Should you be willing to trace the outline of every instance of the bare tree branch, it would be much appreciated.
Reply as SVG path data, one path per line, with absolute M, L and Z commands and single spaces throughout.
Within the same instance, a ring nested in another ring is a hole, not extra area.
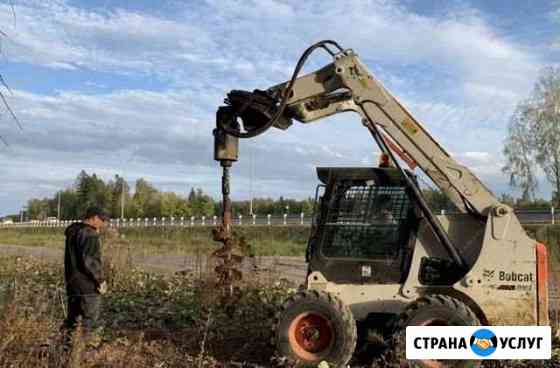
M 1 84 L 9 91 L 12 96 L 13 94 L 13 93 L 9 86 L 8 85 L 5 81 L 5 80 L 1 74 L 0 76 L 0 84 Z
M 19 120 L 9 105 L 3 93 L 0 91 L 0 97 L 5 107 L 8 111 L 13 119 L 16 123 L 21 131 L 23 131 L 23 128 Z M 10 5 L 14 21 L 14 29 L 17 26 L 15 9 L 14 5 L 13 0 L 10 0 Z M 12 91 L 7 84 L 1 74 L 0 76 L 0 84 L 6 88 L 10 94 L 13 94 Z M 9 147 L 8 142 L 3 138 L 5 137 L 0 136 L 0 140 L 5 146 Z M 9 37 L 4 31 L 0 30 L 0 37 Z M 1 38 L 0 39 L 0 53 L 2 52 L 1 47 Z
M 16 14 L 14 5 L 13 0 L 11 0 L 10 3 L 11 8 L 14 21 L 14 28 L 17 28 L 17 25 Z
M 3 93 L 0 92 L 0 97 L 2 100 L 6 109 L 7 109 L 14 120 L 18 126 L 21 131 L 23 131 L 23 128 L 17 117 L 7 102 Z
M 7 147 L 9 147 L 9 145 L 7 141 L 0 135 L 0 141 Z

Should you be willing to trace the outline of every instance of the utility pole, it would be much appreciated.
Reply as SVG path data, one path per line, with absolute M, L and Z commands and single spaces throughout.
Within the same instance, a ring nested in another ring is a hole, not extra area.
M 253 213 L 253 198 L 251 197 L 249 205 L 250 205 L 249 212 L 249 213 L 252 217 Z
M 58 194 L 58 198 L 57 213 L 57 218 L 60 222 L 61 216 L 60 217 L 61 212 L 61 193 L 59 190 Z
M 27 218 L 27 214 L 25 214 L 25 213 L 27 209 L 26 205 L 25 207 L 24 205 L 21 210 L 20 217 L 20 222 L 23 222 L 24 220 L 24 213 L 26 216 Z
M 254 169 L 254 150 L 252 144 L 254 142 L 251 142 L 250 149 L 250 192 L 249 215 L 253 217 L 253 189 Z
M 124 177 L 120 179 L 122 179 L 121 196 L 121 219 L 124 219 L 124 215 L 125 189 L 125 182 Z

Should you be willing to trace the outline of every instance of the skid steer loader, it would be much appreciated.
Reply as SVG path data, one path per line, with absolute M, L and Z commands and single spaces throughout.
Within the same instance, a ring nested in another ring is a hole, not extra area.
M 319 184 L 315 215 L 307 250 L 308 273 L 304 289 L 289 297 L 275 317 L 273 324 L 273 341 L 279 355 L 302 365 L 326 362 L 343 367 L 353 356 L 362 326 L 374 327 L 391 336 L 401 336 L 408 325 L 548 325 L 547 253 L 545 246 L 528 237 L 512 209 L 499 201 L 468 168 L 457 162 L 368 70 L 352 50 L 341 48 L 335 41 L 322 41 L 308 48 L 301 57 L 290 80 L 264 90 L 246 91 L 232 90 L 218 111 L 215 135 L 215 158 L 227 169 L 237 160 L 238 139 L 256 137 L 272 127 L 288 129 L 294 120 L 306 124 L 337 113 L 351 111 L 357 113 L 386 158 L 381 168 L 317 168 Z M 457 209 L 456 213 L 436 215 L 430 210 L 417 184 L 416 168 L 420 169 L 447 196 Z M 317 49 L 324 49 L 332 56 L 333 62 L 308 75 L 298 76 L 309 55 Z M 422 361 L 419 366 L 442 367 L 438 361 Z M 472 362 L 462 361 L 452 366 L 472 366 Z

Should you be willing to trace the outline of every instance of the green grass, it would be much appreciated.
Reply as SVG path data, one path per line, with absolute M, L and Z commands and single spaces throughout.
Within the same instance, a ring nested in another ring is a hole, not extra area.
M 124 228 L 118 229 L 120 234 L 131 246 L 136 254 L 193 254 L 206 253 L 217 248 L 221 245 L 212 240 L 211 226 L 199 227 L 156 227 Z M 246 238 L 252 247 L 256 255 L 267 256 L 304 256 L 310 227 L 300 226 L 247 226 L 245 227 L 236 227 L 235 231 Z M 64 245 L 64 228 L 2 228 L 0 232 L 0 244 L 52 247 L 62 249 Z M 560 263 L 560 225 L 528 225 L 524 227 L 530 236 L 547 245 L 551 261 L 555 263 Z
M 135 254 L 203 254 L 219 248 L 221 244 L 213 241 L 211 231 L 214 227 L 156 227 L 124 228 L 118 229 L 120 236 L 127 240 Z M 298 226 L 247 226 L 245 227 L 236 227 L 235 232 L 244 237 L 250 245 L 255 255 L 262 256 L 303 256 L 305 252 L 310 227 Z M 64 245 L 64 228 L 22 228 L 16 229 L 5 228 L 0 230 L 0 244 L 52 247 L 62 249 Z
M 552 264 L 560 264 L 560 225 L 528 225 L 524 227 L 529 236 L 546 245 L 549 255 L 549 259 Z
M 0 244 L 20 245 L 31 246 L 57 247 L 64 248 L 64 229 L 58 228 L 2 228 L 0 231 Z

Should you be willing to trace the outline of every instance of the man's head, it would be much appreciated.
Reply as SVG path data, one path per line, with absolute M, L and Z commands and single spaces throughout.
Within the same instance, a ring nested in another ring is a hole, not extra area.
M 106 226 L 109 220 L 109 217 L 106 211 L 101 208 L 96 206 L 92 206 L 87 209 L 84 218 L 84 222 L 97 229 L 100 230 Z
M 392 206 L 392 200 L 390 195 L 384 194 L 380 194 L 377 198 L 377 205 L 378 209 L 390 209 Z

